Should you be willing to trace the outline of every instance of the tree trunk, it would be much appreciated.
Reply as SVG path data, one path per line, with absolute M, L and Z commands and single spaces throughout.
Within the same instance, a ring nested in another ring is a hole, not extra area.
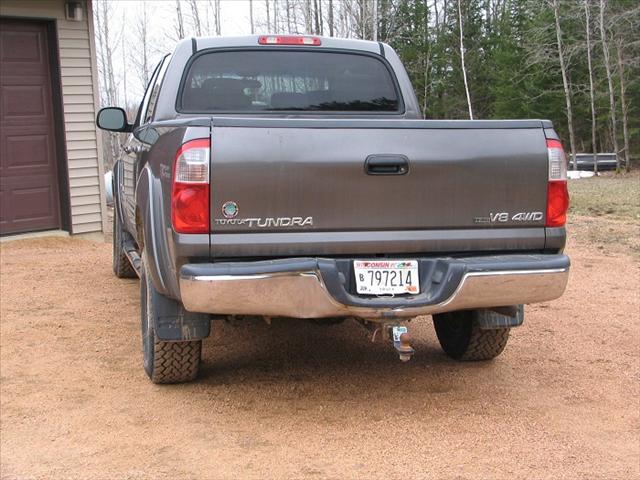
M 128 95 L 127 72 L 127 68 L 123 68 L 123 86 L 124 102 L 124 106 L 125 112 L 128 112 L 129 103 L 128 100 Z M 126 60 L 126 44 L 124 32 L 123 31 L 122 40 L 122 65 L 127 65 Z M 125 12 L 123 9 L 123 15 L 122 24 L 126 26 L 125 19 Z
M 378 0 L 373 0 L 373 4 L 372 9 L 373 7 L 372 16 L 372 37 L 373 41 L 378 41 Z
M 182 40 L 185 36 L 183 18 L 181 6 L 181 0 L 176 0 L 176 19 L 177 23 L 176 28 L 176 33 L 178 37 L 178 40 Z
M 214 7 L 215 5 L 215 9 L 216 31 L 216 35 L 219 36 L 221 35 L 221 7 L 220 0 L 215 0 Z
M 287 30 L 287 34 L 292 34 L 290 8 L 291 10 L 290 0 L 286 0 L 286 12 Z
M 628 173 L 630 170 L 630 150 L 628 124 L 628 107 L 626 99 L 626 88 L 624 66 L 624 56 L 623 52 L 624 44 L 622 38 L 618 39 L 617 51 L 618 67 L 620 83 L 620 98 L 622 114 L 623 131 L 624 149 L 625 169 Z
M 329 36 L 332 37 L 334 36 L 334 13 L 333 0 L 329 0 L 328 8 L 329 8 L 328 18 L 329 26 Z
M 271 33 L 271 24 L 270 13 L 269 0 L 265 0 L 266 10 L 267 29 L 267 33 Z
M 573 169 L 577 170 L 577 161 L 575 155 L 575 141 L 573 121 L 572 108 L 571 93 L 567 73 L 567 69 L 563 50 L 562 39 L 562 33 L 559 13 L 558 0 L 553 0 L 553 7 L 554 13 L 556 34 L 558 54 L 563 82 L 563 85 L 565 97 L 570 144 L 570 150 L 571 160 L 573 163 Z
M 610 112 L 612 131 L 612 140 L 614 151 L 616 158 L 616 172 L 619 172 L 621 167 L 618 155 L 617 129 L 616 112 L 616 106 L 612 73 L 611 68 L 605 23 L 604 22 L 604 14 L 606 7 L 606 0 L 600 0 L 600 29 L 602 46 L 606 73 L 608 82 L 610 106 Z
M 212 35 L 211 23 L 210 19 L 212 16 L 211 9 L 212 11 L 212 0 L 206 0 L 205 11 L 204 19 L 205 21 L 205 29 L 206 27 L 205 33 L 208 37 Z
M 255 32 L 254 24 L 253 11 L 253 0 L 249 0 L 249 6 L 250 24 L 251 34 L 253 35 Z
M 469 117 L 472 121 L 474 119 L 473 114 L 469 88 L 468 83 L 465 62 L 465 55 L 463 39 L 463 29 L 461 7 L 461 0 L 458 0 L 458 15 L 460 35 L 460 42 L 461 64 L 466 95 L 468 107 Z
M 104 94 L 101 96 L 103 105 L 112 106 L 119 106 L 118 89 L 115 80 L 113 64 L 113 52 L 112 45 L 116 45 L 116 40 L 111 36 L 110 24 L 113 12 L 109 3 L 104 1 L 97 4 L 96 13 L 96 38 L 100 57 L 99 69 L 102 79 L 102 87 Z M 119 141 L 118 134 L 111 132 L 103 132 L 103 138 L 105 139 L 103 150 L 105 154 L 104 164 L 109 170 L 119 155 Z M 123 55 L 124 53 L 124 39 L 123 41 Z
M 273 9 L 273 29 L 275 33 L 279 33 L 278 12 L 278 0 L 274 0 Z
M 305 0 L 305 16 L 304 14 L 305 20 L 305 33 L 308 34 L 312 33 L 312 13 L 311 0 Z
M 140 75 L 144 90 L 149 83 L 149 53 L 148 30 L 148 19 L 146 6 L 146 2 L 143 1 L 142 6 L 142 14 L 139 21 L 138 30 L 139 37 L 138 42 L 142 49 L 142 54 Z
M 590 17 L 589 4 L 590 0 L 584 0 L 585 15 L 586 23 L 586 32 L 587 54 L 588 63 L 589 83 L 591 118 L 592 149 L 593 155 L 594 171 L 597 176 L 598 171 L 597 158 L 596 135 L 596 121 L 595 98 L 594 80 L 593 76 L 591 42 L 591 36 Z M 574 169 L 576 168 L 576 164 L 574 163 Z
M 313 4 L 314 10 L 314 25 L 315 27 L 314 32 L 315 34 L 319 34 L 320 30 L 319 23 L 319 17 L 318 0 L 314 0 L 314 6 Z
M 202 32 L 197 0 L 190 0 L 190 5 L 192 13 L 193 21 L 194 19 L 195 32 L 198 37 L 202 36 Z

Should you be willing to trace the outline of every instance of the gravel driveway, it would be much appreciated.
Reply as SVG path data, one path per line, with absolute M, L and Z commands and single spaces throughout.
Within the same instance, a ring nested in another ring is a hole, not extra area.
M 418 319 L 410 324 L 417 351 L 412 361 L 402 365 L 388 345 L 370 344 L 364 330 L 353 322 L 324 327 L 301 321 L 216 325 L 204 346 L 204 364 L 199 381 L 189 385 L 155 386 L 142 373 L 137 281 L 117 280 L 111 273 L 111 245 L 74 238 L 45 238 L 4 243 L 1 247 L 0 371 L 1 475 L 5 479 L 238 478 L 459 478 L 578 478 L 627 479 L 640 477 L 640 272 L 638 258 L 622 253 L 608 256 L 574 240 L 568 249 L 574 264 L 568 292 L 561 300 L 528 308 L 524 327 L 514 330 L 504 355 L 489 363 L 461 364 L 448 360 L 440 350 L 429 318 Z

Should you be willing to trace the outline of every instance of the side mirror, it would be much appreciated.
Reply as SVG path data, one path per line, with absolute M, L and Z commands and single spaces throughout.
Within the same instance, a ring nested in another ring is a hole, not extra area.
M 128 123 L 126 113 L 122 108 L 116 107 L 107 107 L 102 109 L 97 113 L 96 123 L 99 128 L 105 130 L 117 132 L 131 132 L 131 125 Z

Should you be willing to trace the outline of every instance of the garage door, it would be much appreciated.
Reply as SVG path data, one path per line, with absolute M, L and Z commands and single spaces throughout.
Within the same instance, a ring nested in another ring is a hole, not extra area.
M 6 234 L 60 228 L 60 212 L 51 77 L 46 23 L 7 19 L 0 19 L 0 212 L 0 234 Z

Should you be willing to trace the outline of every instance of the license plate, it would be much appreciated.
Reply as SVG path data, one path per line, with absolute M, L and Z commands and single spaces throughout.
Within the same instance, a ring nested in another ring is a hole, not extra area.
M 406 294 L 418 294 L 420 290 L 419 286 L 418 263 L 416 260 L 376 260 L 374 261 L 354 261 L 354 267 L 356 282 L 356 289 L 358 294 L 373 295 Z

